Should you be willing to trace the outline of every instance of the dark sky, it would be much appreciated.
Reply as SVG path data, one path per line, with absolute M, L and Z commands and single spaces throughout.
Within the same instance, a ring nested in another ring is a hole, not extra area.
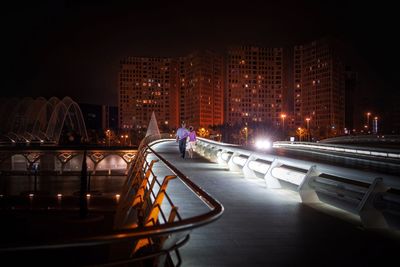
M 350 52 L 349 62 L 359 71 L 366 104 L 378 101 L 376 97 L 391 99 L 399 94 L 394 92 L 399 50 L 397 16 L 394 1 L 390 1 L 371 4 L 366 1 L 223 1 L 143 1 L 139 0 L 123 1 L 47 1 L 31 1 L 24 3 L 17 0 L 15 4 L 1 5 L 2 65 L 1 91 L 3 96 L 32 96 L 57 97 L 70 96 L 78 102 L 117 105 L 117 75 L 120 59 L 128 55 L 139 56 L 169 56 L 182 55 L 197 48 L 210 48 L 218 51 L 231 44 L 256 44 L 268 46 L 289 46 L 306 42 L 328 35 L 336 36 L 343 40 Z M 370 92 L 370 88 L 378 88 L 375 92 Z

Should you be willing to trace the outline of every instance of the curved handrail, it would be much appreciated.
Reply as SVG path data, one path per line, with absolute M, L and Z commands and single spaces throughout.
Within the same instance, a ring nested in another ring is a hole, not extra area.
M 194 183 L 185 175 L 159 154 L 152 149 L 153 148 L 148 147 L 150 151 L 151 151 L 162 161 L 163 161 L 166 166 L 179 177 L 182 182 L 193 192 L 211 209 L 213 209 L 211 213 L 215 213 L 210 217 L 210 221 L 208 222 L 211 222 L 219 218 L 222 214 L 224 209 L 221 203 L 220 203 L 209 195 L 206 191 L 203 190 Z
M 361 142 L 385 142 L 396 143 L 400 142 L 400 135 L 388 134 L 384 135 L 384 134 L 380 135 L 374 134 L 371 135 L 370 134 L 366 135 L 348 135 L 333 137 L 325 139 L 320 140 L 319 142 L 321 143 L 325 143 L 346 142 L 350 142 L 354 143 Z
M 371 182 L 378 176 L 384 178 L 386 183 L 388 183 L 392 188 L 400 189 L 400 184 L 397 174 L 396 176 L 382 173 L 367 172 L 360 170 L 352 170 L 351 173 L 346 173 L 350 170 L 342 166 L 338 166 L 327 163 L 318 163 L 313 161 L 298 159 L 277 155 L 271 152 L 253 151 L 239 147 L 235 147 L 224 144 L 215 144 L 206 139 L 201 138 L 199 142 L 200 145 L 207 146 L 207 150 L 214 151 L 215 157 L 220 157 L 218 150 L 221 150 L 221 154 L 229 152 L 233 154 L 226 160 L 227 164 L 231 159 L 243 157 L 246 159 L 255 158 L 245 162 L 247 166 L 250 162 L 254 161 L 262 163 L 263 159 L 271 164 L 274 161 L 278 161 L 287 166 L 292 166 L 296 168 L 302 169 L 306 172 L 314 165 L 318 165 L 319 169 L 324 172 L 341 176 L 346 176 L 349 180 L 364 181 Z
M 107 234 L 99 236 L 76 239 L 59 242 L 34 245 L 26 245 L 10 247 L 0 247 L 0 252 L 14 252 L 21 251 L 44 250 L 51 249 L 74 248 L 82 247 L 97 246 L 115 243 L 133 239 L 139 239 L 157 236 L 161 236 L 178 232 L 190 231 L 195 228 L 208 224 L 218 219 L 223 213 L 224 209 L 221 203 L 214 199 L 210 195 L 195 184 L 186 176 L 160 155 L 151 148 L 151 143 L 146 147 L 151 151 L 162 161 L 167 165 L 170 170 L 176 174 L 178 178 L 210 208 L 209 212 L 175 222 L 158 225 L 140 227 L 132 229 L 124 229 L 116 230 L 111 234 Z M 169 139 L 165 139 L 162 141 L 166 141 Z
M 360 216 L 362 223 L 367 227 L 390 228 L 392 224 L 399 225 L 400 216 L 387 216 L 383 213 L 399 214 L 400 206 L 400 184 L 398 176 L 346 168 L 332 164 L 309 161 L 281 156 L 266 152 L 262 153 L 228 146 L 224 144 L 217 144 L 209 142 L 205 138 L 198 142 L 199 148 L 198 152 L 205 157 L 216 162 L 226 164 L 231 171 L 242 171 L 246 178 L 263 179 L 267 188 L 287 188 L 297 190 L 303 203 L 315 203 L 321 201 L 318 194 L 324 194 L 329 197 L 321 200 L 341 209 L 347 209 Z M 376 201 L 380 197 L 380 202 Z
M 400 149 L 376 148 L 372 148 L 374 149 L 363 147 L 336 144 L 322 143 L 297 142 L 280 141 L 278 142 L 274 142 L 273 147 L 277 148 L 284 147 L 293 147 L 298 148 L 313 149 L 326 150 L 338 152 L 344 152 L 352 154 L 365 156 L 365 155 L 385 158 L 394 159 L 400 159 Z

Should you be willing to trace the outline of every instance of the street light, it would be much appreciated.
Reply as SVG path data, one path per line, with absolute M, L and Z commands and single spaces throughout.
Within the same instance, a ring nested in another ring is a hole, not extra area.
M 366 113 L 367 117 L 367 127 L 369 130 L 369 118 L 371 114 L 371 112 L 368 112 Z
M 299 141 L 301 142 L 302 141 L 302 137 L 304 133 L 304 129 L 303 129 L 300 127 L 298 127 L 297 132 L 299 136 Z
M 246 127 L 244 127 L 245 135 L 245 143 L 247 146 L 248 138 L 248 128 Z
M 286 114 L 281 114 L 282 122 L 282 134 L 284 139 L 286 139 L 285 136 L 285 122 Z
M 124 137 L 125 137 L 125 147 L 127 144 L 127 140 L 129 136 L 129 135 L 126 134 Z M 129 143 L 129 145 L 130 145 L 130 144 Z
M 374 134 L 377 134 L 378 132 L 378 117 L 374 117 L 372 130 Z
M 309 138 L 310 140 L 309 136 L 310 138 L 310 133 L 309 126 L 310 118 L 306 118 L 307 126 L 307 141 L 310 141 Z
M 108 139 L 108 146 L 110 146 L 110 131 L 108 128 L 106 131 L 106 135 Z
M 284 124 L 286 116 L 286 114 L 281 114 L 282 122 L 282 127 L 284 130 Z

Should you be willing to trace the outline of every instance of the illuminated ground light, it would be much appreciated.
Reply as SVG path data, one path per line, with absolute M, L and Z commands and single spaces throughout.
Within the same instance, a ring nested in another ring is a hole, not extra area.
M 61 198 L 62 196 L 61 192 L 60 194 L 59 192 L 57 195 L 58 198 Z

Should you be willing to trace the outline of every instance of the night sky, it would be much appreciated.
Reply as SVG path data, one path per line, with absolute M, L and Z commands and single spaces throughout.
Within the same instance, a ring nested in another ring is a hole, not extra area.
M 70 96 L 78 102 L 117 105 L 117 76 L 120 59 L 126 56 L 172 56 L 183 55 L 197 48 L 208 48 L 221 52 L 227 45 L 250 44 L 277 47 L 288 47 L 329 35 L 341 38 L 348 50 L 348 63 L 360 73 L 360 102 L 368 108 L 381 102 L 380 106 L 400 95 L 395 90 L 399 48 L 397 22 L 397 10 L 393 1 L 389 1 L 383 6 L 381 0 L 378 5 L 361 1 L 238 1 L 166 1 L 53 1 L 34 1 L 3 5 L 1 13 L 2 70 L 1 87 L 2 96 L 59 96 Z

